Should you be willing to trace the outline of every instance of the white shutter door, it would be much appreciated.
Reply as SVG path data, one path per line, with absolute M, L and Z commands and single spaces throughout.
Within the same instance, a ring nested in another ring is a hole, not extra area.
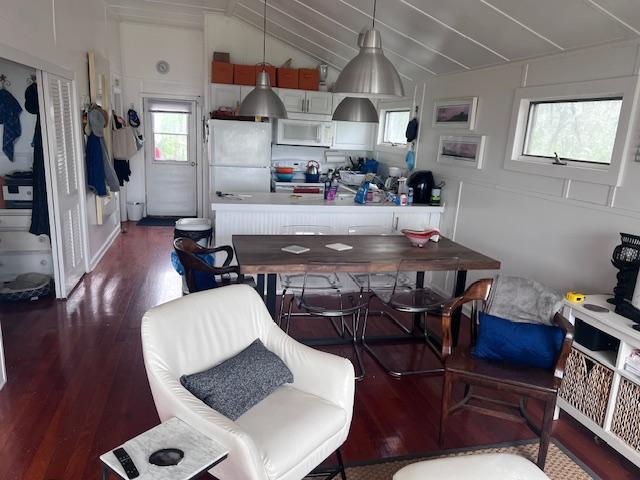
M 70 80 L 43 72 L 44 93 L 50 181 L 49 186 L 49 198 L 52 202 L 55 225 L 52 229 L 52 242 L 58 269 L 57 288 L 58 297 L 66 298 L 85 272 L 85 251 L 83 237 L 83 210 L 81 206 L 81 197 L 83 193 L 79 183 L 80 156 L 78 146 L 78 133 L 76 129 L 73 84 Z

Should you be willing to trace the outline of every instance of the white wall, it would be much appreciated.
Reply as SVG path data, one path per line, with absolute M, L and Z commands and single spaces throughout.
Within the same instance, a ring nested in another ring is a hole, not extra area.
M 514 90 L 522 85 L 524 62 L 438 78 L 427 81 L 427 92 L 423 106 L 424 117 L 420 134 L 419 168 L 433 170 L 437 177 L 445 180 L 447 184 L 443 192 L 447 207 L 445 217 L 445 234 L 454 235 L 459 242 L 503 261 L 503 272 L 531 277 L 564 291 L 572 289 L 587 292 L 609 292 L 615 284 L 615 269 L 609 264 L 613 249 L 619 242 L 619 231 L 640 234 L 640 164 L 628 158 L 622 186 L 616 189 L 613 205 L 608 207 L 609 187 L 571 181 L 568 198 L 563 198 L 564 180 L 509 171 L 503 168 Z M 528 63 L 526 86 L 540 85 L 635 75 L 638 68 L 638 43 L 627 42 L 542 58 Z M 431 127 L 430 117 L 435 99 L 478 95 L 479 102 L 476 133 L 487 135 L 484 169 L 480 170 L 442 165 L 435 162 L 439 135 L 453 132 Z
M 244 64 L 254 64 L 262 62 L 263 31 L 234 17 L 230 17 L 220 14 L 206 14 L 205 19 L 205 29 L 207 33 L 206 63 L 210 65 L 214 51 L 226 52 L 230 53 L 231 63 Z M 278 67 L 291 57 L 293 68 L 314 68 L 319 64 L 318 60 L 269 35 L 266 42 L 266 62 Z M 337 77 L 338 71 L 330 66 L 327 81 L 331 85 Z M 206 74 L 206 82 L 210 81 L 210 67 Z
M 4 87 L 12 94 L 21 106 L 20 120 L 22 133 L 14 144 L 14 154 L 13 161 L 9 160 L 0 147 L 0 176 L 16 171 L 27 171 L 32 169 L 33 163 L 33 148 L 31 144 L 33 140 L 37 116 L 26 111 L 25 108 L 25 91 L 28 85 L 27 80 L 33 74 L 35 74 L 35 69 L 13 62 L 0 58 L 0 73 L 5 75 L 11 84 Z M 0 138 L 2 138 L 4 133 L 4 125 L 0 125 Z
M 74 73 L 79 97 L 78 102 L 89 93 L 87 52 L 93 49 L 109 59 L 111 43 L 109 37 L 109 25 L 111 21 L 106 14 L 105 5 L 102 0 L 57 0 L 53 2 L 45 2 L 41 0 L 3 0 L 0 10 L 0 51 L 14 55 L 12 59 L 44 69 L 60 67 Z M 87 194 L 87 210 L 88 214 L 90 251 L 90 259 L 99 254 L 109 240 L 119 228 L 119 220 L 117 211 L 105 218 L 103 225 L 97 225 L 95 219 L 95 197 L 91 194 Z
M 150 95 L 203 96 L 203 78 L 204 64 L 203 59 L 204 39 L 202 30 L 163 25 L 123 22 L 120 26 L 120 35 L 122 63 L 124 109 L 128 109 L 130 104 L 134 105 L 144 123 L 142 103 L 143 95 Z M 130 162 L 132 172 L 131 179 L 127 186 L 127 201 L 146 202 L 144 148 L 134 156 Z M 167 74 L 159 74 L 156 69 L 156 64 L 160 59 L 169 62 L 170 69 Z M 144 124 L 140 127 L 143 134 Z

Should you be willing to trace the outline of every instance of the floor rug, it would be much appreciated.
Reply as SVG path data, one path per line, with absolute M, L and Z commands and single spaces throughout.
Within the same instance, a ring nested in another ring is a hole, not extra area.
M 406 457 L 395 457 L 372 462 L 356 464 L 348 464 L 346 471 L 348 480 L 392 480 L 393 474 L 403 467 L 416 462 L 438 458 L 489 453 L 510 453 L 522 456 L 535 462 L 537 457 L 538 445 L 538 440 L 527 440 L 519 442 L 510 442 L 496 445 L 449 450 Z M 561 444 L 552 439 L 546 461 L 545 472 L 551 480 L 600 480 L 600 477 L 596 475 Z M 340 479 L 338 474 L 334 479 Z
M 148 216 L 137 222 L 137 226 L 167 226 L 174 227 L 176 221 L 184 217 L 162 216 Z

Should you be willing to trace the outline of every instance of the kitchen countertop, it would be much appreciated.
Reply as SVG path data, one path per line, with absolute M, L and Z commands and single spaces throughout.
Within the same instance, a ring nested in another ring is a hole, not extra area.
M 267 206 L 269 211 L 280 210 L 286 210 L 302 208 L 308 209 L 321 208 L 329 208 L 338 210 L 367 209 L 380 209 L 409 212 L 417 211 L 433 213 L 444 211 L 444 206 L 414 205 L 410 206 L 399 206 L 386 203 L 368 203 L 364 205 L 355 203 L 353 199 L 353 194 L 345 194 L 332 201 L 327 201 L 317 195 L 305 195 L 294 198 L 288 193 L 254 193 L 237 195 L 247 195 L 237 198 L 233 197 L 218 197 L 214 192 L 211 196 L 211 207 L 213 211 L 234 210 L 254 210 Z

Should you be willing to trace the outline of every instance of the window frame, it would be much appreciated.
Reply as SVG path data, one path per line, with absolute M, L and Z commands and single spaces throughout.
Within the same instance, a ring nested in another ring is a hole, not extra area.
M 505 169 L 546 176 L 614 186 L 620 185 L 624 165 L 628 152 L 630 141 L 631 116 L 637 102 L 638 76 L 610 79 L 520 88 L 516 89 L 510 126 L 506 156 L 504 164 Z M 621 98 L 622 102 L 610 164 L 568 159 L 561 158 L 567 165 L 555 165 L 552 158 L 524 154 L 528 133 L 531 104 L 553 102 L 595 100 L 604 98 Z
M 386 114 L 389 112 L 409 111 L 409 120 L 411 119 L 412 107 L 411 102 L 386 102 L 380 104 L 379 111 L 379 119 L 376 146 L 376 150 L 397 153 L 405 152 L 409 149 L 410 144 L 406 142 L 401 144 L 396 144 L 388 142 L 384 142 L 384 135 L 386 127 Z

